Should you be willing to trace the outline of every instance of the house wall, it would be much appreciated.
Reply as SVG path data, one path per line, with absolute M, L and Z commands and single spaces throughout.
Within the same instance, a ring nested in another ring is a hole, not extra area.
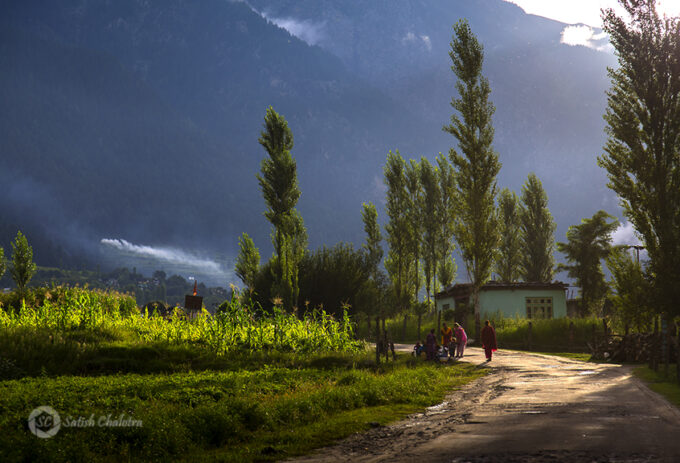
M 492 317 L 500 311 L 504 317 L 513 318 L 518 315 L 521 318 L 526 318 L 526 298 L 547 297 L 552 297 L 553 301 L 553 318 L 561 318 L 567 315 L 565 290 L 556 289 L 522 289 L 489 290 L 480 292 L 480 310 L 482 319 Z
M 455 301 L 453 297 L 447 297 L 443 298 L 439 298 L 435 300 L 436 308 L 439 312 L 440 311 L 451 309 L 455 309 Z M 448 307 L 443 307 L 448 304 Z

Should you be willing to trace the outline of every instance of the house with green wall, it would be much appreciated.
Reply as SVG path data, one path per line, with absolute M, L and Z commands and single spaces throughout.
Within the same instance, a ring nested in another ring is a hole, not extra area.
M 500 313 L 505 318 L 516 318 L 545 319 L 567 317 L 566 294 L 567 284 L 560 282 L 545 283 L 529 282 L 520 282 L 506 283 L 491 281 L 482 286 L 479 294 L 480 314 L 482 319 L 491 318 Z M 462 320 L 465 314 L 473 314 L 471 293 L 473 286 L 469 283 L 459 283 L 451 286 L 435 295 L 435 299 L 437 310 L 446 311 L 451 309 L 455 310 L 456 319 Z

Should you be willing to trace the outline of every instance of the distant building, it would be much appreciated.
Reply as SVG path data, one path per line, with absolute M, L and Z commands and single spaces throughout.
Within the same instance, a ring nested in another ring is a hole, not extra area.
M 559 318 L 567 316 L 566 294 L 567 284 L 561 282 L 545 283 L 528 283 L 524 282 L 506 283 L 491 281 L 481 287 L 479 295 L 480 315 L 482 319 L 489 318 L 499 313 L 505 318 L 513 318 L 517 316 L 521 318 L 540 319 Z M 465 314 L 473 314 L 471 294 L 472 287 L 470 283 L 458 283 L 434 295 L 437 309 L 443 311 L 451 309 L 455 310 L 457 320 L 463 320 Z

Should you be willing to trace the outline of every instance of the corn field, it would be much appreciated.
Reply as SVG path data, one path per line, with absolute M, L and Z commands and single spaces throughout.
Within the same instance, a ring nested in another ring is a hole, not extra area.
M 225 354 L 234 351 L 251 351 L 274 350 L 288 352 L 356 351 L 362 348 L 362 344 L 355 340 L 353 323 L 345 310 L 341 321 L 322 310 L 314 310 L 299 318 L 275 305 L 268 313 L 250 304 L 242 304 L 236 296 L 214 316 L 204 309 L 197 317 L 188 318 L 182 310 L 176 308 L 170 317 L 163 317 L 155 313 L 141 313 L 131 296 L 114 292 L 107 292 L 77 288 L 56 287 L 48 290 L 32 304 L 22 303 L 18 310 L 8 308 L 0 309 L 0 330 L 10 331 L 16 328 L 36 328 L 53 330 L 59 332 L 74 330 L 103 330 L 132 332 L 140 341 L 157 342 L 204 347 L 218 354 Z

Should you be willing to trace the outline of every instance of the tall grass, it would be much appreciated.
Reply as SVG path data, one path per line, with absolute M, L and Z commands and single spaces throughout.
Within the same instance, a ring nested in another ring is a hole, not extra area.
M 602 325 L 601 320 L 594 318 L 568 318 L 540 319 L 512 318 L 504 317 L 500 313 L 489 319 L 495 327 L 499 346 L 501 348 L 538 350 L 548 352 L 564 352 L 568 351 L 581 352 L 589 351 L 587 344 L 593 337 L 593 332 L 600 332 Z M 529 334 L 529 325 L 531 321 L 531 338 Z
M 205 310 L 196 317 L 188 317 L 180 309 L 175 309 L 171 317 L 165 318 L 157 314 L 140 313 L 132 297 L 124 294 L 79 288 L 56 287 L 48 291 L 31 305 L 22 301 L 18 310 L 0 310 L 0 334 L 15 333 L 27 333 L 32 330 L 38 330 L 44 334 L 49 333 L 53 340 L 63 339 L 65 333 L 77 331 L 104 333 L 132 332 L 141 341 L 169 343 L 175 345 L 202 346 L 217 354 L 223 354 L 234 351 L 251 351 L 274 350 L 288 352 L 354 351 L 363 347 L 354 338 L 353 325 L 346 311 L 340 321 L 322 310 L 313 310 L 300 318 L 275 306 L 269 311 L 265 311 L 256 306 L 241 303 L 238 297 L 234 297 L 221 311 L 212 316 Z

